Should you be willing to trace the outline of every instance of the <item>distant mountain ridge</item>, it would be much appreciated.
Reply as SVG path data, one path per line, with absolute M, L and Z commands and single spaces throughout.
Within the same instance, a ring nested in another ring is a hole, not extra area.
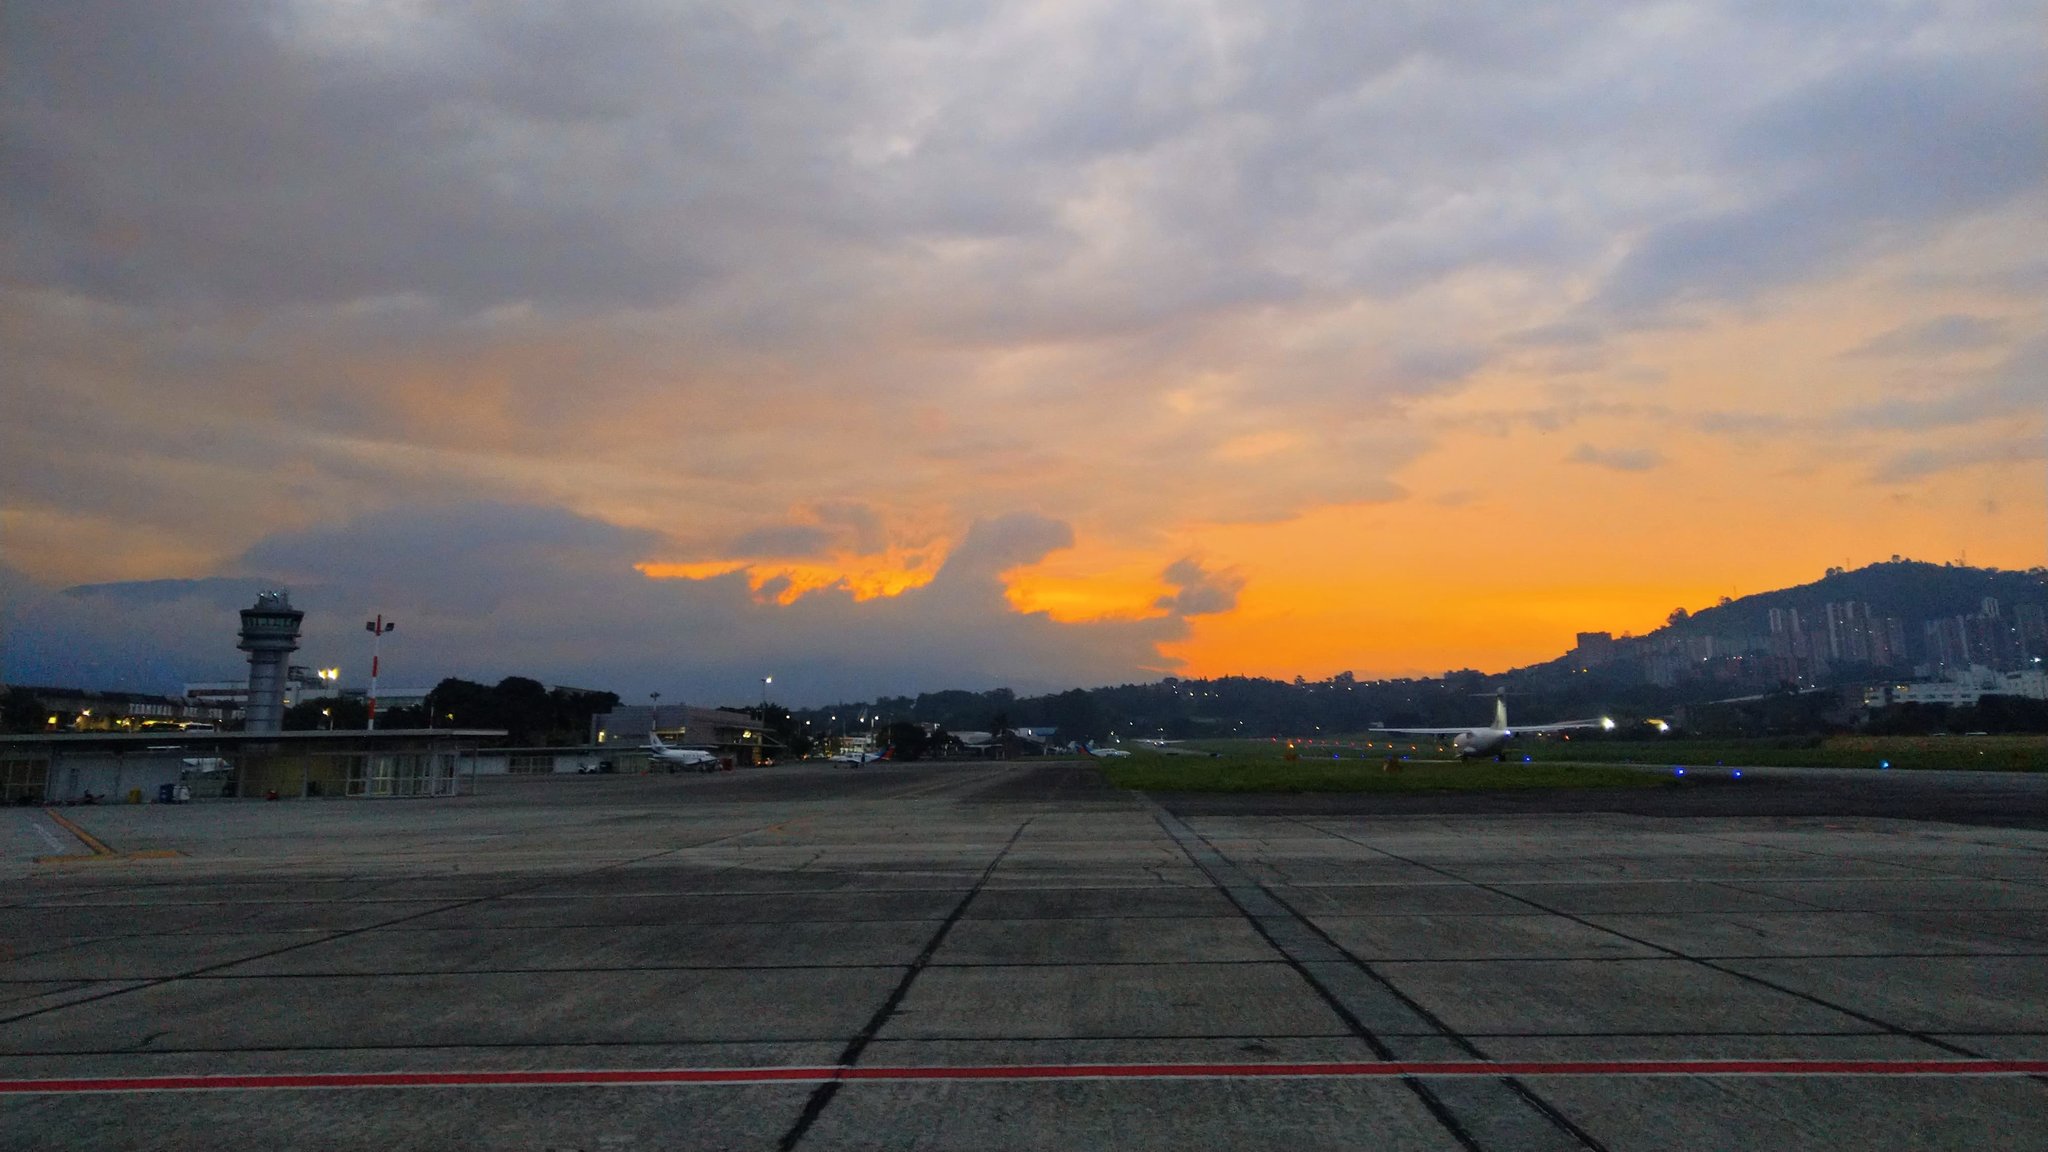
M 1853 570 L 1831 569 L 1822 579 L 1806 584 L 1736 598 L 1720 605 L 1699 609 L 1646 635 L 1654 636 L 1667 631 L 1690 635 L 1767 632 L 1771 609 L 1816 611 L 1826 604 L 1853 600 L 1868 604 L 1872 614 L 1913 621 L 1978 614 L 1986 597 L 1996 599 L 2008 610 L 2021 603 L 2048 606 L 2048 569 L 2013 571 L 1896 559 Z

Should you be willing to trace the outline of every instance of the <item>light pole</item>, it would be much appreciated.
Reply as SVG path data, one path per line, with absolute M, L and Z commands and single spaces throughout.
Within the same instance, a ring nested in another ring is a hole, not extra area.
M 761 763 L 764 757 L 765 729 L 768 721 L 769 689 L 773 681 L 773 675 L 767 675 L 762 678 L 763 684 L 762 703 L 760 715 L 760 721 L 756 735 L 757 750 L 756 755 L 756 764 Z
M 395 622 L 388 622 L 379 614 L 374 620 L 366 622 L 365 628 L 373 633 L 373 655 L 367 702 L 366 730 L 376 730 L 377 685 L 380 668 L 380 652 L 381 636 L 395 630 Z
M 315 671 L 322 685 L 322 692 L 331 700 L 339 696 L 334 689 L 339 676 L 339 668 L 320 668 Z M 327 718 L 325 726 L 330 730 L 333 726 L 331 705 L 322 709 L 322 715 Z

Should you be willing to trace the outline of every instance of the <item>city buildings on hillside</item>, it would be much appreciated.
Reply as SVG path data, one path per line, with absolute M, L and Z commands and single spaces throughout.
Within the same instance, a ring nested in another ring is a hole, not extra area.
M 1986 597 L 1974 614 L 1910 621 L 1874 612 L 1868 603 L 1852 600 L 1825 602 L 1811 609 L 1775 606 L 1767 611 L 1763 633 L 1700 632 L 1696 626 L 1664 629 L 1649 636 L 1615 638 L 1604 632 L 1582 632 L 1567 659 L 1577 672 L 1606 669 L 1609 676 L 1668 688 L 1693 683 L 1760 690 L 1787 684 L 1805 687 L 1876 675 L 1911 676 L 1942 681 L 1981 668 L 1998 672 L 2023 671 L 2048 654 L 2048 609 L 2030 602 L 2007 609 L 1997 598 Z

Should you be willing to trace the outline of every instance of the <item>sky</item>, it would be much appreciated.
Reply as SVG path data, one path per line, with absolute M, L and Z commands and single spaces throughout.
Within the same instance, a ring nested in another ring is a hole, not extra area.
M 2048 563 L 2048 47 L 2037 2 L 1338 3 L 1334 2 L 429 3 L 418 0 L 70 0 L 0 13 L 0 671 L 9 681 L 152 689 L 244 674 L 233 611 L 277 586 L 308 612 L 302 661 L 366 678 L 369 615 L 394 618 L 385 683 L 508 676 L 693 700 L 821 702 L 957 687 L 1033 691 L 1184 675 L 1424 676 L 1549 660 L 1581 630 L 1647 631 L 1670 613 L 1899 555 L 2019 569 Z

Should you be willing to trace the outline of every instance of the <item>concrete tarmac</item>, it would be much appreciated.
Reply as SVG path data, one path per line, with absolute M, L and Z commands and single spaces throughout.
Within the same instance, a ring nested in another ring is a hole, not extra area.
M 64 831 L 35 809 L 0 814 L 0 1145 L 12 1148 L 1278 1148 L 1297 1149 L 2048 1148 L 2048 777 L 1941 774 L 1710 772 L 1668 789 L 1482 796 L 1143 796 L 1110 789 L 1089 763 L 785 766 L 720 775 L 485 778 L 480 795 L 443 800 L 255 802 L 68 809 L 114 856 L 35 864 Z

